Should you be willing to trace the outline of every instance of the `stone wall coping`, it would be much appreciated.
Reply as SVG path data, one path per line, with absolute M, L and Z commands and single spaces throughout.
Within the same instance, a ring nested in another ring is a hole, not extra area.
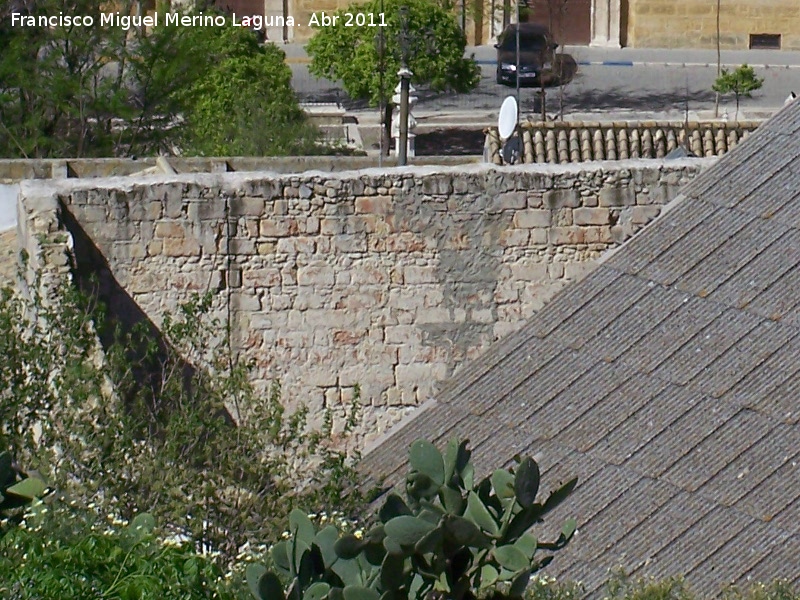
M 317 156 L 297 156 L 293 157 L 168 157 L 169 164 L 180 173 L 245 172 L 272 171 L 282 173 L 298 173 L 312 169 L 330 172 L 367 168 L 377 165 L 377 157 Z M 49 179 L 103 177 L 141 175 L 143 170 L 156 167 L 157 157 L 138 158 L 29 159 L 0 159 L 0 182 L 14 183 L 26 179 Z M 412 164 L 431 164 L 460 165 L 480 162 L 480 156 L 422 156 L 410 158 Z M 397 162 L 395 157 L 386 157 L 385 164 L 390 167 Z
M 25 197 L 49 192 L 59 194 L 103 188 L 127 191 L 142 185 L 194 184 L 206 187 L 217 187 L 225 189 L 238 188 L 243 184 L 267 180 L 307 180 L 317 178 L 328 180 L 354 180 L 364 178 L 445 175 L 508 173 L 523 172 L 546 175 L 572 174 L 594 172 L 615 172 L 634 169 L 647 169 L 682 168 L 695 165 L 705 168 L 715 163 L 718 158 L 682 158 L 678 159 L 639 159 L 598 161 L 568 164 L 529 164 L 509 166 L 501 166 L 485 163 L 454 166 L 415 166 L 333 172 L 317 171 L 308 171 L 301 173 L 279 173 L 271 171 L 252 172 L 204 173 L 189 173 L 174 175 L 130 176 L 84 179 L 29 180 L 20 182 L 21 190 Z

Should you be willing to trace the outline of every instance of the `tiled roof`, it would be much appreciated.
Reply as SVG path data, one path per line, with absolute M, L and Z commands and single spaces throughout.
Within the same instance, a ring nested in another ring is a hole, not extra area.
M 680 145 L 699 157 L 722 156 L 748 137 L 762 122 L 758 121 L 726 122 L 637 121 L 633 122 L 527 122 L 521 125 L 525 163 L 572 163 L 596 160 L 613 160 L 633 158 L 662 158 Z M 486 132 L 489 149 L 489 160 L 496 164 L 502 164 L 501 143 L 497 128 L 488 128 Z
M 539 537 L 545 538 L 570 514 L 579 520 L 579 534 L 547 569 L 557 577 L 581 580 L 589 593 L 599 590 L 610 567 L 621 566 L 634 575 L 684 575 L 700 594 L 718 594 L 723 583 L 782 578 L 800 584 L 800 210 L 800 103 L 795 103 L 761 126 L 746 142 L 692 182 L 652 225 L 605 258 L 589 277 L 563 290 L 519 331 L 497 343 L 480 358 L 462 367 L 438 396 L 365 455 L 360 467 L 366 474 L 395 481 L 405 472 L 408 444 L 422 436 L 441 446 L 454 435 L 470 439 L 477 465 L 485 471 L 507 463 L 516 452 L 538 456 L 547 488 L 577 474 L 580 482 L 572 497 L 548 519 Z

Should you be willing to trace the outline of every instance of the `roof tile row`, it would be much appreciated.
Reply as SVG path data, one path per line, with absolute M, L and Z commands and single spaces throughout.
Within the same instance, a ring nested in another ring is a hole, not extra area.
M 697 157 L 723 156 L 743 141 L 760 125 L 761 121 L 725 122 L 643 121 L 631 122 L 543 122 L 527 121 L 520 126 L 523 162 L 563 164 L 602 160 L 616 160 L 642 158 L 663 158 L 681 146 Z M 490 163 L 502 164 L 502 142 L 497 128 L 488 128 L 486 132 Z

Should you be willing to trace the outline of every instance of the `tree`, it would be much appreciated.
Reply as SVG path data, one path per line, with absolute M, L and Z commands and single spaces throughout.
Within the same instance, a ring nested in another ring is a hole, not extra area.
M 408 65 L 413 74 L 412 83 L 416 85 L 426 85 L 435 91 L 467 92 L 475 88 L 480 80 L 480 70 L 473 59 L 464 57 L 466 38 L 453 13 L 427 0 L 383 0 L 383 11 L 380 7 L 381 0 L 370 0 L 364 4 L 354 4 L 335 13 L 338 17 L 334 26 L 319 27 L 306 48 L 311 60 L 309 71 L 316 76 L 340 81 L 350 98 L 366 100 L 373 106 L 386 101 L 383 126 L 387 133 L 390 127 L 392 110 L 391 104 L 387 102 L 399 80 L 397 73 L 402 64 L 401 45 L 400 6 L 408 7 L 409 34 L 413 40 L 408 58 Z M 379 27 L 360 26 L 347 26 L 348 14 L 374 15 L 376 25 L 382 25 L 378 16 L 383 12 L 385 25 L 382 29 L 386 50 L 381 58 Z M 425 42 L 430 40 L 432 47 L 426 49 Z
M 765 79 L 756 77 L 753 67 L 743 64 L 732 72 L 727 69 L 722 69 L 721 75 L 717 78 L 712 87 L 713 91 L 723 94 L 733 93 L 736 101 L 736 113 L 735 120 L 738 120 L 739 101 L 741 96 L 750 97 L 752 92 L 761 88 Z
M 277 155 L 312 150 L 319 133 L 308 124 L 291 86 L 291 69 L 284 63 L 285 55 L 276 45 L 260 46 L 250 31 L 244 28 L 200 28 L 184 28 L 186 37 L 183 43 L 205 58 L 207 65 L 204 73 L 192 81 L 191 85 L 179 91 L 185 123 L 181 138 L 182 151 L 190 154 L 211 156 L 232 155 Z
M 315 148 L 317 132 L 308 125 L 290 86 L 291 72 L 281 51 L 274 47 L 260 47 L 252 30 L 237 27 L 175 27 L 163 25 L 148 33 L 138 28 L 100 27 L 100 9 L 94 0 L 15 0 L 15 6 L 0 8 L 0 157 L 110 156 L 180 152 L 188 154 L 278 154 Z M 10 27 L 10 9 L 27 16 L 77 15 L 94 17 L 92 26 Z M 115 7 L 123 16 L 132 13 L 135 0 L 124 0 Z
M 565 44 L 564 43 L 564 24 L 566 20 L 569 7 L 569 0 L 548 0 L 548 7 L 550 19 L 550 30 L 553 31 L 555 18 L 557 15 L 557 31 L 553 32 L 557 35 L 559 46 L 557 55 L 553 59 L 553 71 L 559 87 L 559 119 L 564 121 L 564 89 L 568 75 L 564 55 Z M 542 97 L 544 105 L 544 91 Z
M 122 75 L 127 53 L 127 37 L 121 28 L 100 28 L 100 7 L 91 0 L 39 0 L 19 2 L 11 9 L 30 16 L 77 15 L 94 18 L 91 26 L 12 27 L 10 16 L 0 15 L 0 154 L 6 156 L 39 157 L 71 155 L 83 156 L 89 153 L 100 155 L 109 154 L 114 139 L 113 118 L 126 117 L 124 81 Z M 130 10 L 132 4 L 123 2 L 120 10 Z

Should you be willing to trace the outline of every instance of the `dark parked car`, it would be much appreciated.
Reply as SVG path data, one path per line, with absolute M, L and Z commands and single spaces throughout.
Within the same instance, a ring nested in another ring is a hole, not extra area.
M 498 38 L 497 49 L 497 70 L 496 79 L 499 84 L 515 85 L 517 76 L 519 76 L 520 84 L 529 83 L 539 83 L 542 75 L 546 77 L 552 73 L 552 66 L 555 56 L 554 52 L 558 45 L 554 42 L 548 29 L 541 25 L 529 23 L 522 23 L 509 25 Z M 517 71 L 517 28 L 519 28 L 519 75 Z

